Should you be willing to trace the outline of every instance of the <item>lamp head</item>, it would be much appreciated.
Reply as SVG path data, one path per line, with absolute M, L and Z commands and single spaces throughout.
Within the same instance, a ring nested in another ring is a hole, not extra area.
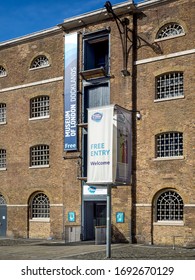
M 113 13 L 112 4 L 111 5 L 110 1 L 106 1 L 106 4 L 105 2 L 104 6 L 107 10 L 108 13 Z
M 136 116 L 137 120 L 140 120 L 141 118 L 141 114 L 138 110 L 138 112 L 136 112 Z

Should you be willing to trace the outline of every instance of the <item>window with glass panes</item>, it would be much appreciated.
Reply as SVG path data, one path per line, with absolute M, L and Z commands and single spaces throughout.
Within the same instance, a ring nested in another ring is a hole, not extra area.
M 0 123 L 5 123 L 6 121 L 6 104 L 4 103 L 0 103 Z
M 7 72 L 6 74 L 6 71 L 4 67 L 0 65 L 0 77 L 2 77 L 6 76 Z
M 171 98 L 175 97 L 182 96 L 184 95 L 183 84 L 183 73 L 181 72 L 171 72 L 173 73 L 169 73 L 161 75 L 156 78 L 156 99 L 160 99 Z
M 184 34 L 184 31 L 182 26 L 177 23 L 169 23 L 165 25 L 159 30 L 159 31 L 156 38 L 158 39 L 162 39 L 164 38 L 177 36 L 181 34 Z
M 49 96 L 38 96 L 32 99 L 31 98 L 30 105 L 30 116 L 31 118 L 35 118 L 49 116 Z
M 0 205 L 6 205 L 6 201 L 3 195 L 0 195 Z
M 85 34 L 83 39 L 84 59 L 84 70 L 88 70 L 95 69 L 103 67 L 107 74 L 108 72 L 109 74 L 109 33 L 107 29 L 105 30 L 100 32 L 89 34 Z
M 167 190 L 169 191 L 164 192 L 158 197 L 157 202 L 157 206 L 156 217 L 157 221 L 179 221 L 183 219 L 183 201 L 180 195 L 176 192 L 172 190 Z
M 33 61 L 31 65 L 31 69 L 38 68 L 43 68 L 41 67 L 49 66 L 49 62 L 48 58 L 44 55 L 39 55 L 41 56 L 36 57 Z
M 30 152 L 31 159 L 30 164 L 32 166 L 40 166 L 49 165 L 49 146 L 47 145 L 39 145 L 31 147 Z
M 6 150 L 4 149 L 0 149 L 0 168 L 6 168 Z
M 32 201 L 31 210 L 31 217 L 34 218 L 49 218 L 50 216 L 50 203 L 48 197 L 43 193 L 39 193 L 35 195 Z
M 173 157 L 182 156 L 183 154 L 183 133 L 179 132 L 166 132 L 168 133 L 163 133 L 156 136 L 156 156 L 161 158 L 162 157 Z

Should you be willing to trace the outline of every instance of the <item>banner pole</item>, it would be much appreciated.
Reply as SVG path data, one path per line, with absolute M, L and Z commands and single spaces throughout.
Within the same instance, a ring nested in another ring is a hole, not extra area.
M 106 234 L 106 258 L 111 258 L 111 187 L 112 189 L 111 185 L 107 185 L 107 217 Z

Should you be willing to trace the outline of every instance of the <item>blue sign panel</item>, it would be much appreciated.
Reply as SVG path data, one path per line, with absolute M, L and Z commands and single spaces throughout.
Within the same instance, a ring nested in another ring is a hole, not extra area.
M 119 223 L 124 223 L 124 212 L 117 212 L 116 215 L 116 222 Z
M 69 151 L 77 150 L 77 67 L 78 45 L 78 36 L 76 32 L 72 34 L 67 34 L 65 37 L 65 77 L 64 100 L 64 114 L 65 112 L 64 119 L 64 150 Z
M 68 221 L 71 222 L 75 222 L 76 221 L 76 217 L 75 212 L 68 212 Z

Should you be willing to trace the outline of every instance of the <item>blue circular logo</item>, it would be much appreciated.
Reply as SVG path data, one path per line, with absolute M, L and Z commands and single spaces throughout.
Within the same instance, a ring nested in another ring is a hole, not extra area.
M 88 189 L 89 192 L 93 194 L 95 193 L 96 189 L 96 187 L 92 186 L 91 185 Z
M 100 122 L 103 116 L 103 114 L 99 112 L 95 112 L 97 113 L 94 113 L 91 117 L 92 120 L 96 122 Z

